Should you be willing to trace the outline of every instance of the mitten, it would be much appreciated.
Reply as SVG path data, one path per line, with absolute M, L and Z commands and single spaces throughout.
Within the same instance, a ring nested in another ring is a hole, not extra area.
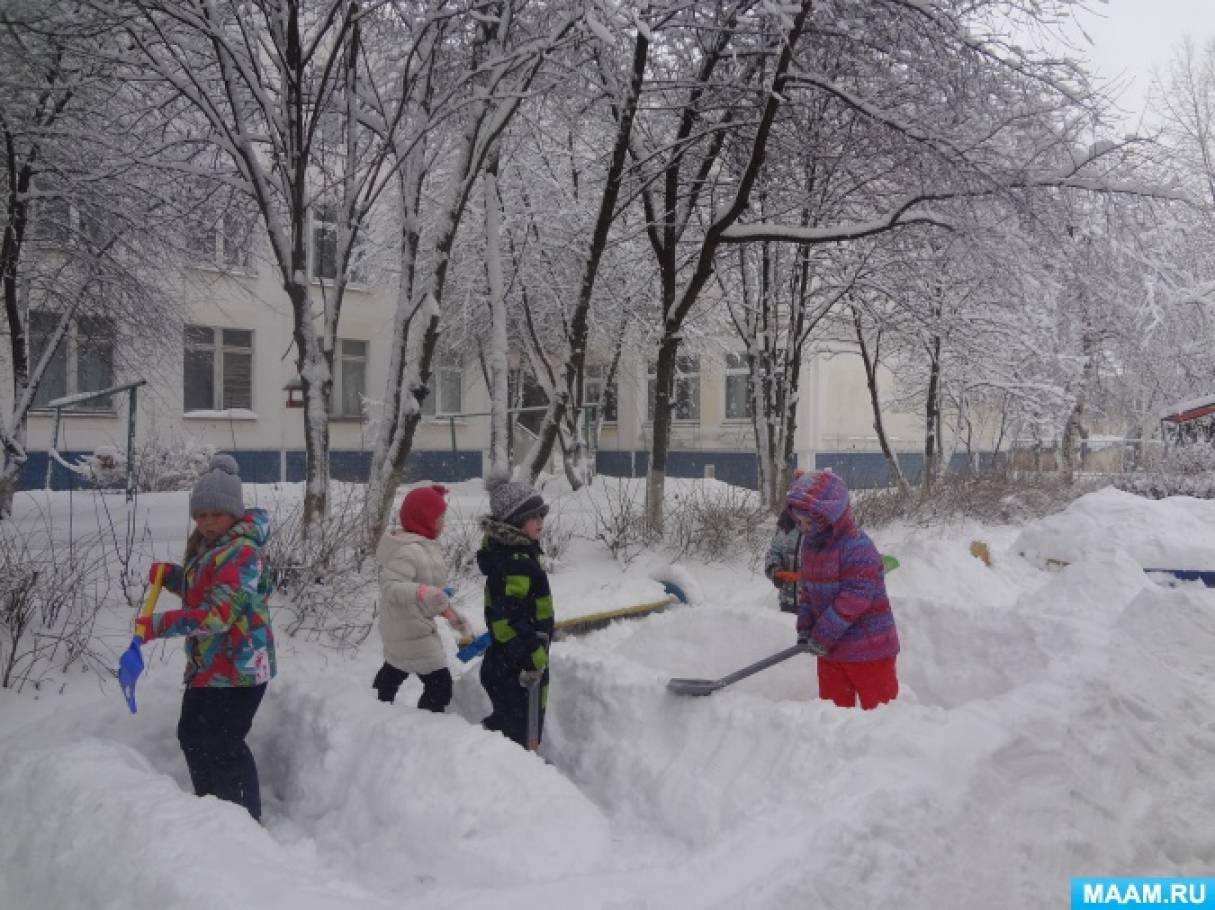
M 442 614 L 454 630 L 462 640 L 471 636 L 471 627 L 468 620 L 463 615 L 453 608 L 450 607 Z
M 531 669 L 533 670 L 524 670 L 519 673 L 519 684 L 526 688 L 530 688 L 541 681 L 544 670 Z
M 433 615 L 438 615 L 450 608 L 450 600 L 448 596 L 442 589 L 429 585 L 419 584 L 417 588 L 417 595 L 419 603 Z
M 820 657 L 825 655 L 827 650 L 824 646 L 811 637 L 808 632 L 799 631 L 797 641 L 798 646 L 804 648 L 807 652 Z
M 150 565 L 148 576 L 148 584 L 154 584 L 158 569 L 163 567 L 164 571 L 162 582 L 163 587 L 171 591 L 181 593 L 183 581 L 183 572 L 181 566 L 173 563 L 163 562 L 155 562 Z
M 145 642 L 152 638 L 153 620 L 150 616 L 145 617 L 141 616 L 136 619 L 134 627 L 134 634 Z

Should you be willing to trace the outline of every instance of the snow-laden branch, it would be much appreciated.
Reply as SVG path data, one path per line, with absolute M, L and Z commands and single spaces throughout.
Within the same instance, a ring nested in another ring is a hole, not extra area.
M 1070 189 L 1103 194 L 1141 197 L 1193 205 L 1199 204 L 1182 188 L 1124 181 L 1080 173 L 1090 166 L 1128 143 L 1097 143 L 1059 167 L 1028 175 L 1007 177 L 999 181 L 993 178 L 991 187 L 965 188 L 905 196 L 889 212 L 866 219 L 833 225 L 810 227 L 762 223 L 732 225 L 721 232 L 722 243 L 741 243 L 762 240 L 816 244 L 853 240 L 886 232 L 895 228 L 915 224 L 923 224 L 951 228 L 951 219 L 938 213 L 919 208 L 922 204 L 991 197 L 1004 192 L 1043 189 Z

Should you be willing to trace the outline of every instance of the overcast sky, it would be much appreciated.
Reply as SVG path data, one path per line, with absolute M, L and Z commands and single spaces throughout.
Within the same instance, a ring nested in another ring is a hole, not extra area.
M 1215 37 L 1215 0 L 1110 0 L 1103 2 L 1092 0 L 1091 7 L 1093 12 L 1080 20 L 1093 45 L 1080 40 L 1077 47 L 1087 53 L 1099 72 L 1107 78 L 1117 78 L 1128 83 L 1119 104 L 1131 112 L 1129 119 L 1134 123 L 1142 110 L 1154 68 L 1164 68 L 1172 54 L 1173 48 L 1188 35 L 1199 44 Z

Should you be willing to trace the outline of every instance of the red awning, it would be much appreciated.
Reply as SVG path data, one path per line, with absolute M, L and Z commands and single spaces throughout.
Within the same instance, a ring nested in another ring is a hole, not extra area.
M 1183 423 L 1215 413 L 1215 403 L 1209 403 L 1164 416 L 1160 419 L 1167 421 L 1178 423 Z

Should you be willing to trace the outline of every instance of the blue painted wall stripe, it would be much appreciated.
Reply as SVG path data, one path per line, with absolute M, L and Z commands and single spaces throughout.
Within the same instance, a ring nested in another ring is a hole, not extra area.
M 464 450 L 453 453 L 449 450 L 415 450 L 410 456 L 406 471 L 406 482 L 425 480 L 454 482 L 482 477 L 482 453 L 478 450 Z M 286 478 L 282 477 L 282 458 L 279 450 L 227 450 L 237 459 L 243 481 L 253 483 L 302 482 L 305 476 L 305 453 L 301 450 L 286 451 Z M 330 476 L 337 481 L 365 482 L 370 468 L 371 452 L 359 450 L 335 450 L 330 451 Z M 45 485 L 48 454 L 44 451 L 32 451 L 19 476 L 18 490 L 42 489 Z M 53 468 L 51 488 L 55 490 L 84 489 L 91 487 L 87 480 L 55 463 Z M 90 455 L 92 451 L 66 451 L 60 453 L 64 460 L 71 462 Z
M 706 466 L 711 466 L 717 480 L 754 490 L 757 485 L 757 457 L 751 452 L 711 451 L 698 450 L 669 452 L 667 473 L 669 477 L 704 478 Z M 405 482 L 431 481 L 454 482 L 482 477 L 482 453 L 478 450 L 414 450 L 407 464 Z M 832 468 L 852 489 L 872 489 L 890 485 L 888 466 L 880 452 L 817 453 L 815 468 Z M 306 456 L 301 449 L 286 452 L 286 475 L 283 479 L 279 450 L 232 450 L 240 466 L 243 481 L 256 483 L 303 482 Z M 597 471 L 607 476 L 645 478 L 649 465 L 648 450 L 613 450 L 597 452 Z M 370 467 L 371 453 L 363 450 L 334 450 L 330 454 L 332 479 L 350 482 L 365 482 Z M 32 451 L 20 474 L 19 489 L 41 489 L 45 484 L 47 452 Z M 87 481 L 56 464 L 52 474 L 52 490 L 88 488 Z M 917 483 L 923 463 L 922 453 L 899 453 L 898 459 L 909 481 Z M 966 471 L 966 457 L 959 455 L 951 459 L 950 472 Z M 70 462 L 92 453 L 87 451 L 69 451 L 61 454 Z M 981 457 L 981 469 L 988 470 L 993 466 L 990 455 Z

